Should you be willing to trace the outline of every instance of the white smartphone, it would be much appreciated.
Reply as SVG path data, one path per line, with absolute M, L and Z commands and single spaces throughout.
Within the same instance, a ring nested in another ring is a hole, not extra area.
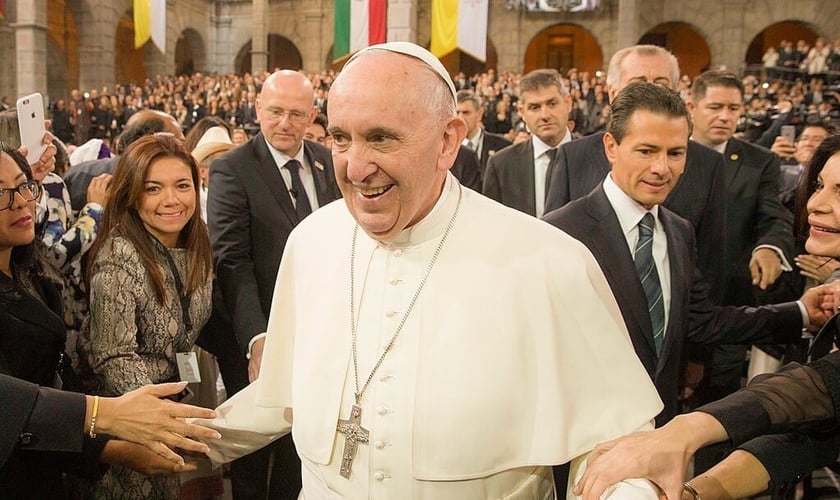
M 791 144 L 795 144 L 795 126 L 791 125 L 783 125 L 781 128 L 781 135 L 787 141 Z
M 28 150 L 27 161 L 30 165 L 36 163 L 40 158 L 47 146 L 43 142 L 44 136 L 46 132 L 43 99 L 40 93 L 36 93 L 19 98 L 16 105 L 18 117 L 21 140 L 21 144 L 26 146 Z

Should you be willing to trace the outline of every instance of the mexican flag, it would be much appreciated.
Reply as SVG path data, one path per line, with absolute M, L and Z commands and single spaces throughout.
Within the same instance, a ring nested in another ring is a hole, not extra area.
M 387 0 L 335 0 L 334 40 L 333 56 L 336 61 L 357 51 L 368 46 L 386 42 Z
M 486 46 L 489 0 L 432 0 L 431 13 L 432 18 L 430 51 L 440 58 L 458 49 L 481 61 L 486 61 Z

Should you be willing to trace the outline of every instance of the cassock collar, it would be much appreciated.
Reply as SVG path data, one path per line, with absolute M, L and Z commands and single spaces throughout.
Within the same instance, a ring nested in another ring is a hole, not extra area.
M 441 236 L 445 230 L 461 196 L 461 186 L 451 173 L 447 174 L 441 195 L 429 214 L 419 222 L 404 230 L 390 243 L 381 242 L 382 245 L 393 247 L 409 247 L 421 244 Z

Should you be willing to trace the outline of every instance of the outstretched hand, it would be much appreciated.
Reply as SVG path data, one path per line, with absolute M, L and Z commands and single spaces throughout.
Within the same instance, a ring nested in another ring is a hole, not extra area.
M 144 445 L 158 455 L 177 464 L 184 464 L 183 458 L 173 451 L 174 448 L 204 454 L 208 451 L 207 445 L 189 438 L 194 437 L 210 439 L 218 439 L 221 435 L 216 431 L 205 427 L 186 423 L 180 419 L 187 418 L 214 418 L 216 413 L 212 410 L 173 402 L 162 398 L 177 394 L 185 388 L 185 382 L 145 386 L 116 398 L 102 398 L 96 422 L 96 430 L 125 440 Z

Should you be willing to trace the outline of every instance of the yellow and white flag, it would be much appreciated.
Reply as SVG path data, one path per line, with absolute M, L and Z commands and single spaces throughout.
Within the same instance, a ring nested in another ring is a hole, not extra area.
M 166 0 L 133 0 L 135 39 L 135 48 L 140 48 L 151 38 L 152 41 L 162 53 L 166 53 Z
M 432 0 L 431 18 L 432 18 L 430 51 L 440 58 L 458 49 L 481 61 L 486 61 L 486 48 L 489 0 Z

